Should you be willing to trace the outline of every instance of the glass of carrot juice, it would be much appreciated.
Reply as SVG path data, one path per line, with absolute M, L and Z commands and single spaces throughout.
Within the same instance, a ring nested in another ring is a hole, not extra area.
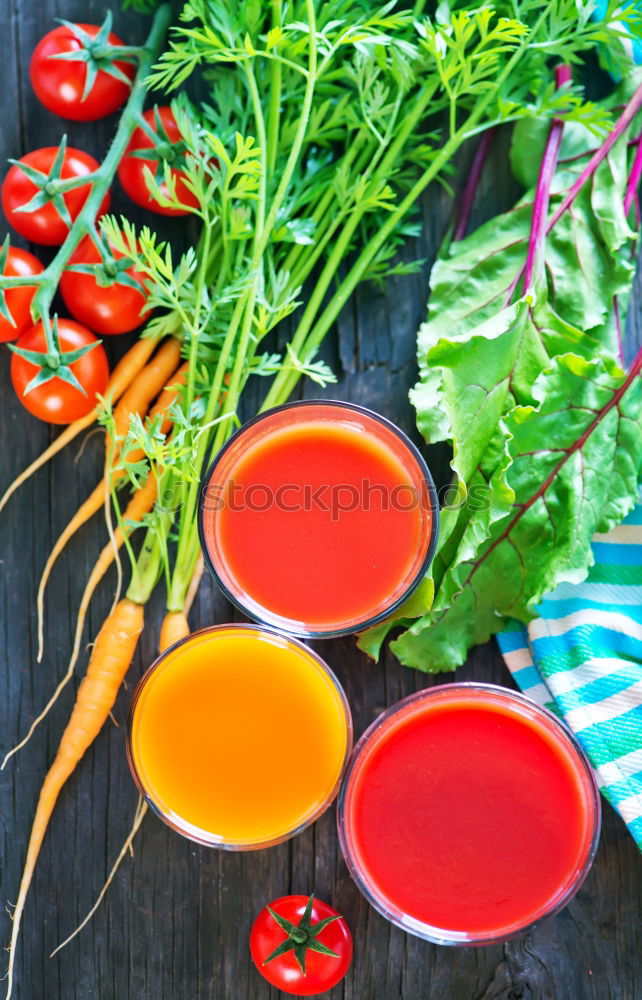
M 336 401 L 311 400 L 291 403 L 265 412 L 244 425 L 216 455 L 202 482 L 199 510 L 199 533 L 207 565 L 226 595 L 245 615 L 289 634 L 317 638 L 350 634 L 385 619 L 403 603 L 423 577 L 432 557 L 438 536 L 438 502 L 434 485 L 423 457 L 406 435 L 380 415 L 357 405 Z
M 352 744 L 352 720 L 344 692 L 331 670 L 314 652 L 301 643 L 260 626 L 233 624 L 204 628 L 172 646 L 157 659 L 138 684 L 130 708 L 128 732 L 128 758 L 135 781 L 151 808 L 173 829 L 197 842 L 230 850 L 248 850 L 275 845 L 303 830 L 321 815 L 336 796 Z
M 371 904 L 394 925 L 437 944 L 478 945 L 507 940 L 565 906 L 581 885 L 595 857 L 600 829 L 600 800 L 590 765 L 570 731 L 552 714 L 520 694 L 494 685 L 454 683 L 426 689 L 399 702 L 378 717 L 357 743 L 339 796 L 338 817 L 341 847 L 352 877 Z

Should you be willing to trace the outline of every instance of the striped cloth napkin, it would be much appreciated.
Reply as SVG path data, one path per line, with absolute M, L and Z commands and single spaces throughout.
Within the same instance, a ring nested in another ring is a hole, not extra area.
M 592 764 L 602 793 L 621 815 L 642 851 L 642 495 L 638 506 L 610 534 L 596 535 L 592 544 L 595 562 L 583 584 L 562 583 L 540 603 L 539 616 L 526 627 L 517 622 L 497 636 L 499 647 L 516 683 L 527 696 L 561 716 L 579 740 Z

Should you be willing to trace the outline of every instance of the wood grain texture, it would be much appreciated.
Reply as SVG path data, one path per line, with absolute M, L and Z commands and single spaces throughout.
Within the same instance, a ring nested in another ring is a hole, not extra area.
M 84 933 L 52 961 L 47 955 L 89 909 L 129 828 L 137 800 L 124 753 L 124 723 L 132 686 L 154 656 L 163 601 L 160 592 L 148 609 L 147 626 L 130 677 L 113 710 L 118 727 L 109 722 L 62 793 L 41 855 L 26 911 L 16 970 L 15 1000 L 274 1000 L 280 995 L 260 978 L 249 962 L 248 933 L 255 914 L 267 900 L 284 893 L 314 891 L 346 914 L 356 939 L 355 961 L 347 979 L 327 996 L 339 1000 L 635 1000 L 642 995 L 639 940 L 642 876 L 639 856 L 620 819 L 605 806 L 604 831 L 597 861 L 582 890 L 566 910 L 524 937 L 502 947 L 449 949 L 431 946 L 390 927 L 364 901 L 349 878 L 338 851 L 333 809 L 298 839 L 268 851 L 233 855 L 197 847 L 148 816 L 136 841 L 134 858 L 124 862 L 103 906 Z M 0 520 L 0 733 L 3 750 L 15 743 L 45 701 L 65 666 L 71 645 L 73 619 L 85 580 L 105 537 L 99 519 L 75 538 L 55 571 L 46 601 L 47 641 L 44 663 L 35 665 L 33 600 L 36 582 L 54 538 L 100 475 L 101 441 L 94 436 L 77 461 L 77 448 L 69 448 L 15 497 Z M 391 281 L 385 294 L 360 289 L 325 350 L 342 379 L 332 393 L 377 408 L 412 433 L 413 419 L 406 392 L 415 377 L 414 346 L 416 328 L 425 313 L 426 269 L 420 276 Z M 0 65 L 4 106 L 0 160 L 60 139 L 61 123 L 36 103 L 26 75 L 30 52 L 56 16 L 89 21 L 102 19 L 105 0 L 3 0 Z M 0 861 L 2 902 L 14 900 L 38 791 L 74 699 L 71 687 L 26 749 L 0 775 Z M 316 645 L 346 687 L 358 735 L 384 706 L 436 680 L 403 668 L 387 653 L 377 666 L 358 653 L 349 638 Z M 8 382 L 8 351 L 1 351 L 0 426 L 1 488 L 48 443 L 54 432 L 27 416 L 14 398 Z M 508 204 L 514 190 L 506 169 L 505 139 L 499 139 L 485 174 L 475 220 Z M 425 234 L 416 254 L 431 260 L 447 222 L 448 198 L 434 189 L 424 204 Z M 474 650 L 457 678 L 511 683 L 494 644 Z M 236 617 L 208 579 L 202 586 L 190 620 L 194 628 Z M 69 125 L 70 142 L 99 156 L 108 142 L 114 121 L 85 126 Z M 112 600 L 113 574 L 92 602 L 86 638 L 93 638 Z M 132 14 L 118 16 L 115 28 L 129 41 L 144 37 L 145 20 Z M 638 283 L 630 317 L 632 338 L 640 341 L 642 289 Z M 446 476 L 444 453 L 429 456 L 438 479 Z M 9 939 L 9 918 L 0 910 L 0 942 Z M 138 217 L 118 191 L 113 206 Z M 113 357 L 124 348 L 121 342 L 108 345 Z

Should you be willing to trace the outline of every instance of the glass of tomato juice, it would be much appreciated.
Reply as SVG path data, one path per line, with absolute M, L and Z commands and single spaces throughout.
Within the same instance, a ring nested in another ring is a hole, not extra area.
M 552 714 L 522 695 L 494 685 L 455 683 L 425 689 L 397 703 L 377 718 L 356 744 L 340 794 L 338 812 L 340 844 L 351 875 L 371 904 L 394 925 L 437 944 L 478 945 L 507 940 L 562 908 L 580 888 L 596 853 L 600 826 L 600 799 L 590 765 L 570 731 Z
M 343 690 L 327 664 L 303 644 L 260 626 L 229 624 L 205 628 L 174 644 L 157 659 L 137 685 L 130 708 L 127 752 L 134 779 L 151 808 L 174 830 L 197 842 L 230 850 L 248 850 L 275 845 L 298 833 L 318 818 L 335 798 L 352 745 L 352 718 Z
M 415 445 L 387 419 L 363 407 L 338 401 L 310 400 L 286 404 L 261 414 L 243 426 L 216 455 L 202 482 L 199 509 L 200 540 L 208 567 L 229 599 L 246 615 L 286 633 L 312 638 L 346 635 L 379 622 L 396 610 L 419 584 L 432 558 L 438 535 L 438 501 L 430 472 Z

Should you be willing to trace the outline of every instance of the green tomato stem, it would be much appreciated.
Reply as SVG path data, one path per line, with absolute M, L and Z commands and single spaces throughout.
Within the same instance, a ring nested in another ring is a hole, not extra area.
M 146 96 L 146 80 L 159 53 L 171 21 L 171 6 L 167 2 L 157 10 L 148 38 L 141 51 L 139 65 L 129 98 L 121 117 L 116 133 L 106 156 L 98 170 L 82 178 L 82 184 L 91 183 L 92 189 L 60 249 L 37 283 L 38 287 L 32 306 L 32 315 L 35 321 L 48 315 L 58 285 L 71 256 L 84 236 L 94 227 L 101 204 L 115 174 L 135 127 Z

